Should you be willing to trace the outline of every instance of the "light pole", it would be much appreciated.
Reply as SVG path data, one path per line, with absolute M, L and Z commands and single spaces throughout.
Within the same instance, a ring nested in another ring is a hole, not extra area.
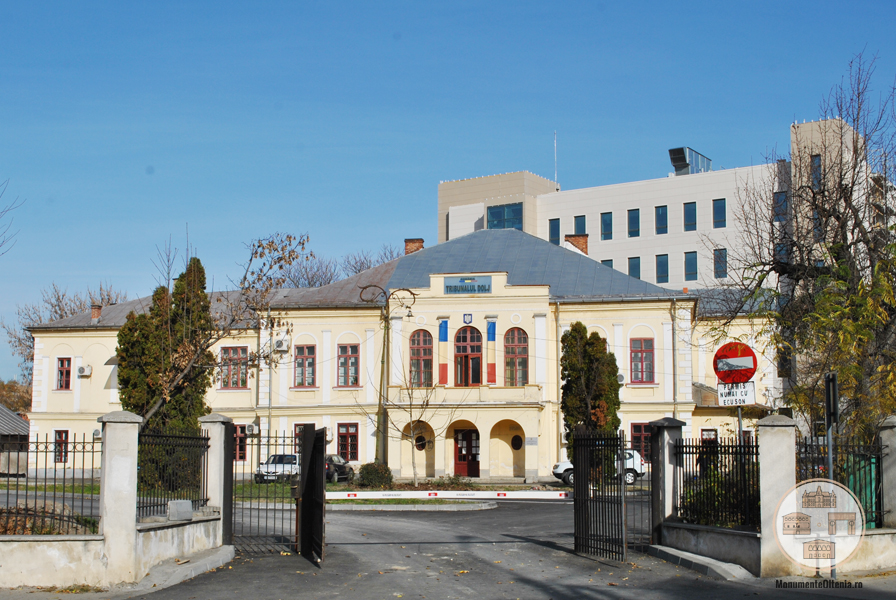
M 389 382 L 387 377 L 391 332 L 390 321 L 391 313 L 393 309 L 391 305 L 393 299 L 397 300 L 399 309 L 408 308 L 408 316 L 412 316 L 411 309 L 416 299 L 416 294 L 407 288 L 401 288 L 389 291 L 375 284 L 369 284 L 360 288 L 360 297 L 362 301 L 373 304 L 382 301 L 381 312 L 381 317 L 383 332 L 383 348 L 381 356 L 381 371 L 377 412 L 376 463 L 387 465 L 387 439 L 388 427 L 386 399 Z

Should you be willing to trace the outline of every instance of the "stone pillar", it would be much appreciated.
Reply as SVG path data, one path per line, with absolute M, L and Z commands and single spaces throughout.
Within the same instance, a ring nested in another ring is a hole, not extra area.
M 226 424 L 234 422 L 231 418 L 219 414 L 213 413 L 199 418 L 199 422 L 209 435 L 209 448 L 207 457 L 206 476 L 207 490 L 210 507 L 222 508 L 224 504 L 224 485 L 225 469 L 232 468 L 232 462 L 225 455 L 225 436 Z
M 760 577 L 772 577 L 796 574 L 800 571 L 783 553 L 778 546 L 775 535 L 775 512 L 780 501 L 796 483 L 796 453 L 795 420 L 781 415 L 771 415 L 758 421 L 758 433 L 760 472 L 761 545 L 760 556 Z
M 116 411 L 96 419 L 103 427 L 103 444 L 101 465 L 100 505 L 100 532 L 104 537 L 104 559 L 106 563 L 105 583 L 109 585 L 121 582 L 136 582 L 144 573 L 136 574 L 137 465 L 139 428 L 143 421 L 142 417 L 126 411 Z
M 880 442 L 884 449 L 881 466 L 882 488 L 882 506 L 884 510 L 883 517 L 883 528 L 896 528 L 896 416 L 889 416 L 883 423 L 880 433 Z
M 651 470 L 652 518 L 653 525 L 652 540 L 654 544 L 662 544 L 662 525 L 664 521 L 674 516 L 675 506 L 677 502 L 675 447 L 675 441 L 681 439 L 685 422 L 669 417 L 650 422 L 653 429 L 651 436 Z

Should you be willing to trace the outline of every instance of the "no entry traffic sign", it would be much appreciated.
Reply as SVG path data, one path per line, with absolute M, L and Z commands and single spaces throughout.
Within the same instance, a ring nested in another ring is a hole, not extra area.
M 756 372 L 757 364 L 757 359 L 753 350 L 745 344 L 740 342 L 730 342 L 719 348 L 714 357 L 713 368 L 720 382 L 728 384 L 748 382 Z

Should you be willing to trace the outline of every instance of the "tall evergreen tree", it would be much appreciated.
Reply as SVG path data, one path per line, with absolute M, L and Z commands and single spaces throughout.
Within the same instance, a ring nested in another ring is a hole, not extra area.
M 621 422 L 616 413 L 620 406 L 619 393 L 620 385 L 617 379 L 618 370 L 614 354 L 607 351 L 607 343 L 596 331 L 589 334 L 584 324 L 576 321 L 562 337 L 561 376 L 563 380 L 561 405 L 567 437 L 571 441 L 574 428 L 582 423 L 591 429 L 612 432 L 618 428 Z
M 211 412 L 204 401 L 205 393 L 211 385 L 216 358 L 206 347 L 215 327 L 210 312 L 210 302 L 205 291 L 205 272 L 199 259 L 194 257 L 188 263 L 186 270 L 175 280 L 172 293 L 164 285 L 156 288 L 148 313 L 138 315 L 132 312 L 118 334 L 118 377 L 122 407 L 147 418 L 145 427 L 154 428 L 163 427 L 196 428 L 198 417 Z

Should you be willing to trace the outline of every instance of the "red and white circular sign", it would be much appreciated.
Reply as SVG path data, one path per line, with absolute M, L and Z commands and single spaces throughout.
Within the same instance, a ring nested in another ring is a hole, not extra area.
M 720 382 L 728 384 L 748 382 L 755 374 L 757 367 L 757 358 L 753 350 L 745 344 L 740 342 L 729 342 L 718 349 L 713 359 L 713 368 Z

